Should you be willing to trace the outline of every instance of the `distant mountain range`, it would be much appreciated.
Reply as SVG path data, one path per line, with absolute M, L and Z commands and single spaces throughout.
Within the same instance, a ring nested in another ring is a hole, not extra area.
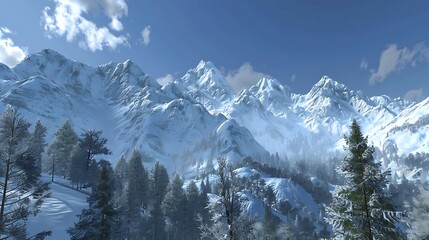
M 348 126 L 353 118 L 357 119 L 373 144 L 381 149 L 392 143 L 397 145 L 399 154 L 418 152 L 429 152 L 429 98 L 418 103 L 382 96 L 367 97 L 363 92 L 352 90 L 324 75 L 305 95 L 292 93 L 288 87 L 273 79 L 262 79 L 253 86 L 236 94 L 214 63 L 201 61 L 196 67 L 191 69 L 182 77 L 164 86 L 160 85 L 130 60 L 120 63 L 109 63 L 95 67 L 71 60 L 52 50 L 47 49 L 30 55 L 12 69 L 0 63 L 0 110 L 8 104 L 16 106 L 29 121 L 41 120 L 48 128 L 48 143 L 52 140 L 56 128 L 68 118 L 78 133 L 86 129 L 100 129 L 109 140 L 108 145 L 113 152 L 112 161 L 122 154 L 128 155 L 133 148 L 140 149 L 148 163 L 158 158 L 172 171 L 191 171 L 206 166 L 221 155 L 236 162 L 248 155 L 263 162 L 271 153 L 290 158 L 326 158 L 342 154 L 343 136 L 348 130 Z

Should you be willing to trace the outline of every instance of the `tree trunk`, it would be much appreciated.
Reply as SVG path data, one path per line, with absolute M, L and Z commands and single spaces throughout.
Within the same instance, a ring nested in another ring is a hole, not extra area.
M 368 240 L 373 240 L 373 237 L 371 227 L 371 221 L 369 209 L 368 202 L 367 194 L 365 184 L 365 182 L 364 181 L 362 184 L 362 185 L 364 200 L 364 204 L 366 217 L 366 221 L 368 229 L 368 235 L 369 233 Z M 363 181 L 365 180 L 365 171 L 362 158 L 360 156 L 359 158 L 361 165 L 362 177 Z
M 55 158 L 53 158 L 52 167 L 52 171 L 51 182 L 54 182 L 54 178 L 55 166 Z
M 11 162 L 10 156 L 7 161 L 6 170 L 5 176 L 3 189 L 1 206 L 0 211 L 0 229 L 3 230 L 4 224 L 4 210 L 6 201 L 7 189 L 8 182 L 9 178 L 10 170 L 10 160 Z

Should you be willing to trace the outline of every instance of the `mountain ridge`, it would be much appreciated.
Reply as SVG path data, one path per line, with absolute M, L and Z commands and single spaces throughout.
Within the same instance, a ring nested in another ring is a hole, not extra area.
M 256 158 L 265 158 L 271 154 L 279 153 L 293 158 L 312 157 L 325 158 L 340 154 L 341 150 L 337 148 L 353 117 L 363 125 L 364 133 L 372 133 L 378 131 L 371 139 L 376 147 L 382 147 L 386 141 L 396 141 L 392 137 L 392 129 L 396 128 L 396 133 L 409 131 L 406 124 L 412 119 L 421 124 L 419 130 L 429 133 L 422 111 L 429 98 L 419 103 L 410 102 L 397 98 L 393 99 L 385 95 L 368 97 L 362 91 L 355 91 L 325 75 L 305 94 L 292 93 L 289 87 L 274 79 L 261 79 L 254 85 L 236 94 L 221 72 L 212 62 L 200 61 L 196 67 L 189 70 L 180 78 L 164 86 L 159 85 L 151 76 L 143 72 L 139 66 L 130 60 L 120 63 L 111 62 L 94 67 L 68 59 L 54 50 L 46 49 L 38 53 L 29 55 L 12 69 L 0 64 L 0 75 L 1 109 L 8 104 L 23 108 L 24 114 L 31 121 L 40 118 L 49 127 L 48 142 L 52 140 L 54 130 L 66 119 L 70 119 L 79 132 L 96 126 L 105 132 L 117 157 L 121 154 L 129 154 L 133 148 L 139 148 L 149 159 L 158 159 L 167 163 L 196 147 L 200 141 L 210 136 L 220 141 L 240 143 L 234 147 L 216 147 L 217 152 L 213 153 L 210 149 L 215 145 L 206 147 L 189 158 L 207 158 L 197 165 L 204 165 L 208 161 L 214 161 L 217 155 L 228 155 L 234 162 L 247 155 L 251 155 Z M 414 145 L 399 150 L 404 154 L 416 151 L 429 151 L 424 139 L 414 141 Z M 217 130 L 228 121 L 232 133 L 217 135 Z M 314 155 L 303 155 L 303 148 L 314 148 Z

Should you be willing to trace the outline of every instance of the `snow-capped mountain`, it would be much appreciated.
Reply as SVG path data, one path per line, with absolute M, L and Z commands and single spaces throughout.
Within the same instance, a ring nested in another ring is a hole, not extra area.
M 174 81 L 174 84 L 184 93 L 205 106 L 209 111 L 213 111 L 223 107 L 224 103 L 231 101 L 235 94 L 233 89 L 227 82 L 220 70 L 215 67 L 212 62 L 199 61 L 201 62 L 195 68 L 191 69 L 181 78 Z
M 222 74 L 211 62 L 202 61 L 183 76 L 164 86 L 160 85 L 130 60 L 120 63 L 109 63 L 94 67 L 68 59 L 55 51 L 47 49 L 28 56 L 13 69 L 0 63 L 0 101 L 2 110 L 8 104 L 18 107 L 26 118 L 32 122 L 39 118 L 48 128 L 48 142 L 52 140 L 54 130 L 68 118 L 79 133 L 86 129 L 101 129 L 109 141 L 109 146 L 114 153 L 113 160 L 121 154 L 128 154 L 134 148 L 140 149 L 148 163 L 158 159 L 164 162 L 172 170 L 184 171 L 210 165 L 220 154 L 236 162 L 247 155 L 262 161 L 270 154 L 286 155 L 290 158 L 301 158 L 310 157 L 309 152 L 320 158 L 332 156 L 342 149 L 341 139 L 352 119 L 356 118 L 363 126 L 363 130 L 370 135 L 370 140 L 380 149 L 386 141 L 395 141 L 401 154 L 419 151 L 429 151 L 427 144 L 429 99 L 416 103 L 384 96 L 367 97 L 362 91 L 354 91 L 326 76 L 322 77 L 307 94 L 296 94 L 275 79 L 263 79 L 248 89 L 235 93 Z M 413 140 L 405 142 L 406 136 Z
M 164 162 L 168 166 L 173 166 L 173 157 L 188 149 L 192 149 L 198 143 L 210 135 L 215 137 L 215 141 L 222 142 L 238 143 L 229 150 L 221 149 L 213 154 L 215 159 L 219 154 L 226 154 L 233 160 L 239 160 L 244 156 L 251 155 L 257 150 L 258 154 L 265 151 L 262 147 L 254 148 L 257 143 L 247 129 L 236 126 L 221 131 L 223 124 L 232 125 L 230 120 L 219 114 L 214 115 L 208 112 L 205 107 L 186 96 L 188 94 L 173 86 L 163 88 L 130 60 L 123 63 L 110 63 L 96 67 L 93 67 L 67 59 L 55 51 L 47 49 L 35 54 L 29 55 L 22 62 L 12 69 L 2 65 L 0 74 L 3 78 L 0 83 L 2 110 L 8 104 L 18 107 L 26 118 L 32 122 L 39 118 L 48 128 L 48 143 L 52 140 L 55 129 L 68 118 L 78 133 L 88 129 L 103 129 L 103 135 L 109 139 L 108 146 L 114 153 L 113 160 L 121 154 L 127 154 L 134 148 L 140 149 L 148 162 L 158 159 Z M 214 76 L 210 71 L 204 74 L 203 65 L 195 69 L 202 72 L 195 77 L 207 77 L 207 82 Z M 220 97 L 213 88 L 214 97 Z

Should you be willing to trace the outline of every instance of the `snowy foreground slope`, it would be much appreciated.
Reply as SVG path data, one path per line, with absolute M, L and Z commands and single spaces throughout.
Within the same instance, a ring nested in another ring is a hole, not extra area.
M 28 56 L 12 69 L 3 64 L 0 67 L 0 111 L 8 104 L 18 107 L 24 116 L 31 122 L 40 119 L 48 128 L 48 143 L 52 140 L 56 128 L 68 118 L 78 133 L 90 129 L 100 129 L 109 140 L 108 146 L 114 154 L 108 158 L 113 162 L 122 154 L 128 155 L 133 148 L 140 149 L 149 165 L 157 159 L 164 163 L 170 171 L 188 172 L 206 166 L 208 161 L 214 161 L 220 154 L 233 161 L 239 161 L 247 155 L 263 162 L 267 156 L 277 154 L 291 158 L 327 158 L 340 154 L 342 150 L 342 136 L 347 130 L 352 118 L 356 118 L 375 146 L 382 149 L 386 143 L 396 142 L 400 154 L 416 152 L 429 152 L 428 139 L 429 99 L 417 103 L 381 96 L 369 97 L 360 91 L 354 91 L 326 76 L 322 77 L 306 94 L 293 94 L 288 87 L 273 79 L 262 79 L 252 87 L 235 93 L 219 70 L 210 62 L 201 62 L 182 77 L 164 86 L 160 85 L 130 60 L 120 63 L 109 63 L 95 67 L 73 61 L 49 49 Z M 311 145 L 312 151 L 306 151 Z
M 30 237 L 31 236 L 36 233 L 44 230 L 48 230 L 52 231 L 52 235 L 47 239 L 69 239 L 69 236 L 66 231 L 68 228 L 73 227 L 77 219 L 76 215 L 80 214 L 82 209 L 88 207 L 86 200 L 87 195 L 84 194 L 72 189 L 63 186 L 56 183 L 51 183 L 50 188 L 52 193 L 51 197 L 45 200 L 40 210 L 41 212 L 35 217 L 30 217 L 27 223 L 27 228 Z M 46 176 L 41 177 L 43 181 L 50 181 L 50 178 Z

